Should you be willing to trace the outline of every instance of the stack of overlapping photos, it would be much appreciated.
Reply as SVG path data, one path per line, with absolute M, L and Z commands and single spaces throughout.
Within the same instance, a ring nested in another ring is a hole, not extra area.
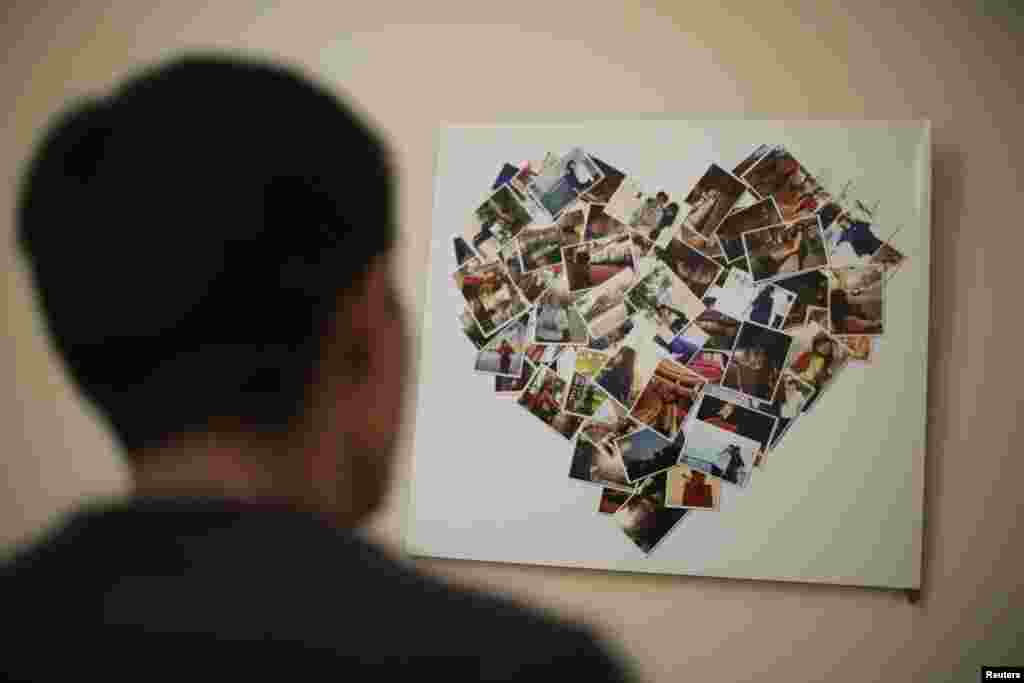
M 849 365 L 870 365 L 883 329 L 883 290 L 906 257 L 891 243 L 896 230 L 880 239 L 875 207 L 850 197 L 850 182 L 835 195 L 784 147 L 761 145 L 730 171 L 714 163 L 686 192 L 646 187 L 636 178 L 579 148 L 538 161 L 504 165 L 484 200 L 472 210 L 466 230 L 453 237 L 457 266 L 452 279 L 466 302 L 459 315 L 464 332 L 476 348 L 475 371 L 493 375 L 495 394 L 516 403 L 570 443 L 569 478 L 603 488 L 597 511 L 608 514 L 644 553 L 650 553 L 685 516 L 719 509 L 723 487 L 747 487 L 780 444 Z

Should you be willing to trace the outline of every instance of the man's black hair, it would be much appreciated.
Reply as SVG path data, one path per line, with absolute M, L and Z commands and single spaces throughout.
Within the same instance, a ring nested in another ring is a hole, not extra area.
M 390 248 L 395 235 L 393 177 L 386 145 L 339 99 L 291 68 L 226 56 L 201 55 L 179 58 L 138 73 L 109 94 L 81 101 L 58 117 L 39 143 L 23 177 L 17 210 L 17 241 L 30 265 L 40 306 L 54 343 L 79 390 L 95 404 L 127 451 L 163 443 L 175 434 L 206 430 L 213 419 L 226 418 L 256 430 L 284 434 L 304 412 L 306 389 L 317 376 L 325 336 L 341 295 L 363 286 L 370 261 Z M 363 340 L 350 338 L 345 357 L 365 360 Z

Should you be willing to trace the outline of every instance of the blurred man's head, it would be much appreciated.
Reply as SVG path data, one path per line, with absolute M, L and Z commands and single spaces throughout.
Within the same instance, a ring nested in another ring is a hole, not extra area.
M 138 75 L 109 94 L 76 104 L 47 131 L 26 171 L 18 205 L 18 241 L 32 269 L 42 311 L 54 343 L 78 388 L 106 420 L 129 458 L 140 494 L 219 494 L 281 498 L 330 514 L 343 523 L 355 523 L 378 504 L 387 482 L 406 368 L 405 328 L 391 277 L 389 256 L 395 236 L 393 175 L 386 147 L 338 99 L 289 69 L 222 58 L 187 58 Z

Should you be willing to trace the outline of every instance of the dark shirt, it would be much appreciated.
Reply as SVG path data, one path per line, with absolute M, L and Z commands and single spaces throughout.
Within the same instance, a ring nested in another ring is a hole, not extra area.
M 392 680 L 387 674 L 415 672 L 417 680 L 529 680 L 554 672 L 569 680 L 628 680 L 636 674 L 587 629 L 494 596 L 453 587 L 417 571 L 351 532 L 339 530 L 308 514 L 286 508 L 211 500 L 139 500 L 86 506 L 3 566 L 4 654 L 0 659 L 0 680 L 70 680 L 65 667 L 73 666 L 74 676 L 143 680 L 159 678 L 249 680 L 285 675 L 284 680 Z

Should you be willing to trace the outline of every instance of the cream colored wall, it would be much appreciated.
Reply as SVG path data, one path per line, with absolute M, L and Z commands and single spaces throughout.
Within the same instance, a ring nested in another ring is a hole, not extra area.
M 1022 19 L 1000 3 L 993 17 L 935 2 L 933 8 L 870 8 L 867 3 L 788 3 L 790 10 L 772 9 L 769 3 L 660 3 L 655 7 L 610 8 L 595 2 L 430 3 L 104 2 L 7 3 L 0 40 L 5 49 L 0 80 L 8 105 L 0 145 L 5 319 L 7 332 L 0 341 L 0 543 L 23 538 L 84 495 L 120 490 L 125 478 L 109 439 L 74 397 L 38 330 L 22 268 L 9 247 L 17 172 L 41 123 L 70 97 L 112 83 L 132 67 L 186 47 L 224 47 L 257 51 L 300 63 L 353 95 L 395 142 L 404 182 L 402 190 L 404 295 L 415 308 L 429 227 L 435 133 L 439 120 L 494 121 L 667 113 L 677 118 L 718 115 L 783 118 L 931 118 L 934 126 L 933 287 L 924 588 L 922 603 L 911 607 L 898 595 L 870 590 L 703 579 L 623 575 L 436 561 L 421 563 L 430 570 L 542 602 L 597 624 L 634 654 L 651 680 L 675 673 L 712 680 L 971 680 L 982 663 L 1022 664 L 1020 488 L 1024 467 L 1013 442 L 1019 410 L 1019 261 L 1024 245 L 1019 228 L 1022 105 L 1020 95 Z M 397 488 L 392 503 L 374 527 L 386 542 L 398 538 Z

